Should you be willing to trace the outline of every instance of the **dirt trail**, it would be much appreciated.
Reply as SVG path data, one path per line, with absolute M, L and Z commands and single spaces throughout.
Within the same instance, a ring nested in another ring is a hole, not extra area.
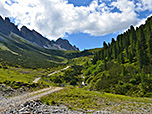
M 37 100 L 44 96 L 45 96 L 54 92 L 62 90 L 64 88 L 58 87 L 51 87 L 43 89 L 42 89 L 38 91 L 33 91 L 35 92 L 28 93 L 18 96 L 13 97 L 11 98 L 7 98 L 0 101 L 0 112 L 2 112 L 10 108 L 14 107 L 18 105 L 26 102 L 27 101 L 33 100 Z
M 61 71 L 63 71 L 69 68 L 71 66 L 68 66 L 60 70 L 55 71 L 52 73 L 48 74 L 48 76 L 50 76 L 57 73 Z M 37 83 L 41 78 L 42 77 L 40 77 L 36 78 L 33 82 L 33 83 Z

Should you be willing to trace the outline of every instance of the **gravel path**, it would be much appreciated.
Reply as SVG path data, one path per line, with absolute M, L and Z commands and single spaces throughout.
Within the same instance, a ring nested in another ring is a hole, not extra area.
M 36 78 L 33 82 L 33 83 L 37 83 L 41 78 L 42 77 L 40 77 Z
M 63 71 L 69 68 L 71 66 L 68 66 L 60 70 L 55 71 L 52 73 L 48 74 L 48 76 L 50 76 L 57 73 L 61 71 Z M 36 78 L 33 82 L 33 83 L 37 83 L 41 78 L 42 77 L 40 77 Z
M 48 74 L 48 76 L 50 76 L 57 73 L 61 71 L 63 71 L 69 68 L 71 66 L 68 66 L 60 70 L 58 70 L 52 73 Z
M 54 87 L 49 87 L 51 88 L 46 88 L 41 90 L 29 93 L 28 93 L 18 96 L 10 98 L 3 98 L 0 102 L 0 112 L 2 112 L 8 109 L 15 107 L 20 104 L 24 103 L 31 100 L 36 100 L 51 93 L 64 89 L 60 87 L 52 88 Z

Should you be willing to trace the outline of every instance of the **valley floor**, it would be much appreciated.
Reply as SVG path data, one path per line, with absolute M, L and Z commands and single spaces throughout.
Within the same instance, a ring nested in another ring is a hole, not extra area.
M 10 97 L 5 94 L 10 94 L 8 93 L 4 90 L 1 89 L 6 87 L 2 85 L 0 87 L 0 114 L 15 114 L 17 113 L 21 114 L 26 113 L 39 114 L 37 113 L 44 114 L 84 114 L 88 113 L 97 114 L 107 114 L 111 113 L 111 114 L 115 113 L 120 114 L 118 113 L 123 113 L 127 114 L 132 113 L 136 113 L 151 114 L 152 112 L 152 108 L 151 110 L 152 104 L 152 99 L 150 98 L 135 98 L 126 96 L 103 93 L 92 91 L 85 90 L 81 88 L 67 87 L 63 88 L 55 87 L 51 87 L 43 89 L 33 92 L 23 92 L 18 95 L 14 93 L 10 93 L 15 95 L 14 97 Z M 10 91 L 10 88 L 6 88 L 9 89 Z
M 4 82 L 8 82 L 6 83 L 14 88 L 9 87 L 4 84 L 0 84 L 0 114 L 29 114 L 39 114 L 37 113 L 44 114 L 84 114 L 88 113 L 95 114 L 107 114 L 111 113 L 124 114 L 136 113 L 141 114 L 152 114 L 152 98 L 142 98 L 125 96 L 121 95 L 117 95 L 108 93 L 104 93 L 95 91 L 89 91 L 87 87 L 81 88 L 71 86 L 69 87 L 64 87 L 64 89 L 59 87 L 48 87 L 50 88 L 40 89 L 41 85 L 43 88 L 48 86 L 45 86 L 40 83 L 36 83 L 40 80 L 44 71 L 34 71 L 28 70 L 28 71 L 24 69 L 24 72 L 19 69 L 18 69 L 14 71 L 14 69 L 9 69 L 5 70 L 1 69 L 1 74 L 5 74 L 4 76 L 10 80 L 12 81 L 7 81 L 6 79 L 1 76 L 1 79 L 4 79 Z M 69 66 L 65 67 L 67 68 L 62 68 L 62 70 L 52 70 L 49 74 L 45 71 L 46 72 L 45 76 L 52 76 L 52 75 L 60 72 L 69 68 Z M 18 82 L 13 80 L 18 80 L 23 74 L 23 79 L 18 81 L 20 81 L 25 81 L 33 82 L 33 79 L 35 83 L 21 83 Z M 34 92 L 30 92 L 30 89 L 34 90 Z M 14 76 L 15 74 L 15 79 L 10 77 Z M 32 79 L 31 77 L 29 81 L 29 75 L 31 75 Z M 40 90 L 35 91 L 38 87 Z M 26 85 L 23 88 L 22 85 Z M 35 89 L 32 87 L 35 86 Z M 16 74 L 21 74 L 19 75 Z M 35 75 L 38 74 L 37 76 Z M 17 87 L 22 87 L 20 88 Z M 28 88 L 27 90 L 25 89 Z
M 41 102 L 40 99 L 42 97 L 50 94 L 54 92 L 59 91 L 65 88 L 55 87 L 51 87 L 43 89 L 37 91 L 31 92 L 30 93 L 25 91 L 20 92 L 16 90 L 11 89 L 13 88 L 8 88 L 4 85 L 0 85 L 0 114 L 52 114 L 52 113 L 56 114 L 60 113 L 61 114 L 85 114 L 85 111 L 83 110 L 79 111 L 73 110 L 68 109 L 65 105 L 55 106 L 48 105 Z M 94 112 L 94 114 L 101 113 L 104 111 L 101 112 L 97 111 L 99 112 Z M 10 97 L 11 94 L 16 96 L 13 97 Z M 7 92 L 6 94 L 6 90 Z
M 35 100 L 37 100 L 44 96 L 45 96 L 52 93 L 63 89 L 64 88 L 54 87 L 50 87 L 48 88 L 47 88 L 36 91 L 28 93 L 29 92 L 25 93 L 27 92 L 21 94 L 21 95 L 16 96 L 12 97 L 10 97 L 6 95 L 5 94 L 5 90 L 4 92 L 2 91 L 1 90 L 0 100 L 1 98 L 0 103 L 0 112 L 4 112 L 8 110 L 9 109 L 11 109 L 21 104 L 23 104 L 28 101 Z M 13 95 L 14 93 L 10 91 Z

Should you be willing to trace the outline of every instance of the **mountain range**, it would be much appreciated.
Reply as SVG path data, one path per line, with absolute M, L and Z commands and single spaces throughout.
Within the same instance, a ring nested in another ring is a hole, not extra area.
M 10 22 L 10 19 L 6 17 L 4 20 L 0 15 L 0 32 L 5 35 L 7 36 L 11 36 L 12 34 L 20 37 L 24 39 L 33 44 L 43 48 L 52 49 L 67 50 L 79 50 L 76 46 L 72 46 L 69 42 L 68 40 L 59 38 L 58 40 L 54 41 L 53 40 L 51 41 L 44 37 L 39 33 L 37 31 L 28 29 L 26 26 L 22 26 L 20 30 L 18 28 L 14 23 Z
M 63 65 L 68 62 L 69 59 L 82 56 L 86 56 L 92 54 L 92 50 L 91 52 L 86 50 L 81 52 L 76 46 L 72 46 L 69 42 L 68 40 L 59 38 L 55 41 L 51 41 L 44 37 L 39 33 L 37 31 L 28 29 L 25 25 L 19 30 L 17 26 L 14 23 L 10 22 L 10 18 L 7 18 L 3 19 L 0 15 L 0 66 L 11 66 L 29 68 L 45 68 L 54 67 L 58 65 Z

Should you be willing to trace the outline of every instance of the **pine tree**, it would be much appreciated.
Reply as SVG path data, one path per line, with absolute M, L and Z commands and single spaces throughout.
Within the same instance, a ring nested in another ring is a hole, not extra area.
M 113 55 L 114 59 L 117 59 L 117 53 L 116 44 L 114 44 L 113 47 Z
M 137 52 L 137 59 L 140 70 L 143 66 L 144 59 L 143 61 L 144 58 L 143 57 L 143 52 L 140 46 L 140 44 L 139 40 L 137 40 L 137 44 L 136 48 Z
M 104 41 L 103 44 L 104 49 L 106 50 L 108 47 L 107 43 Z
M 124 64 L 124 60 L 123 53 L 120 53 L 120 63 L 123 64 Z
M 152 32 L 149 24 L 148 27 L 148 50 L 150 55 L 152 55 Z
M 113 37 L 112 40 L 111 44 L 112 46 L 115 42 L 115 39 Z
M 138 47 L 137 51 L 138 55 L 137 53 L 138 57 L 136 58 L 138 58 L 139 61 L 137 62 L 142 63 L 142 68 L 144 65 L 148 65 L 149 59 L 147 53 L 147 46 L 145 37 L 143 29 L 143 26 L 141 26 L 141 28 L 140 26 L 138 30 L 139 38 L 137 46 L 138 44 L 137 48 Z M 140 57 L 142 60 L 139 59 Z M 141 69 L 141 64 L 140 67 Z M 141 61 L 143 62 L 140 62 Z
M 107 50 L 108 46 L 104 40 L 103 45 L 104 57 L 105 59 L 107 56 Z
M 138 34 L 138 39 L 140 43 L 140 45 L 142 49 L 142 50 L 146 50 L 147 48 L 146 41 L 143 29 L 143 26 L 141 26 L 140 28 L 139 26 L 138 32 L 139 36 Z
M 118 42 L 116 44 L 117 56 L 120 54 L 121 50 Z
M 111 56 L 110 52 L 110 48 L 108 49 L 107 50 L 107 59 L 110 60 Z
M 134 57 L 135 53 L 136 41 L 137 37 L 136 39 L 136 34 L 135 30 L 133 26 L 130 27 L 131 32 L 130 37 L 131 51 L 131 52 Z
M 104 58 L 104 50 L 102 48 L 100 55 L 101 60 L 105 59 Z
M 107 62 L 105 58 L 104 61 L 104 70 L 107 70 Z
M 132 63 L 133 59 L 132 53 L 129 53 L 129 62 Z
M 96 53 L 93 58 L 92 60 L 92 64 L 97 64 L 95 63 L 99 60 L 98 59 L 97 53 Z

